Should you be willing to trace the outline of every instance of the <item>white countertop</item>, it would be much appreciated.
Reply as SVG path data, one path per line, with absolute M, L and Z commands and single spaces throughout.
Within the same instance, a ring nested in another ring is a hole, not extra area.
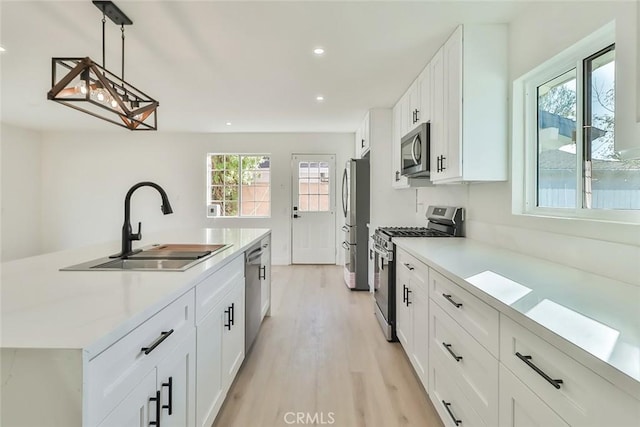
M 632 284 L 617 281 L 556 263 L 524 255 L 469 239 L 459 238 L 393 238 L 396 244 L 507 316 L 531 330 L 581 363 L 636 397 L 640 400 L 640 283 Z
M 61 268 L 117 253 L 120 247 L 119 241 L 89 247 L 58 252 L 2 263 L 0 300 L 1 348 L 80 349 L 95 355 L 104 349 L 109 343 L 125 334 L 159 310 L 193 287 L 205 277 L 217 270 L 271 231 L 267 229 L 231 229 L 191 229 L 149 234 L 137 247 L 143 247 L 154 243 L 229 244 L 233 245 L 183 272 L 150 271 L 58 271 Z

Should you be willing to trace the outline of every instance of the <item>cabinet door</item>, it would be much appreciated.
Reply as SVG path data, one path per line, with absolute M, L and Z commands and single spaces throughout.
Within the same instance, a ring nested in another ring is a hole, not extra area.
M 175 347 L 157 367 L 157 388 L 160 392 L 161 400 L 161 427 L 195 427 L 195 403 L 196 333 L 194 328 L 182 342 Z
M 412 322 L 413 327 L 412 334 L 413 349 L 412 356 L 413 365 L 425 388 L 428 389 L 428 370 L 429 338 L 429 327 L 428 298 L 426 290 L 426 282 L 423 287 L 411 285 L 412 292 L 410 297 Z
M 443 48 L 444 60 L 444 85 L 445 89 L 444 104 L 444 121 L 445 125 L 443 158 L 441 162 L 441 168 L 444 168 L 444 179 L 458 178 L 462 176 L 461 162 L 462 146 L 462 89 L 462 70 L 463 40 L 462 27 L 458 27 L 452 36 L 448 39 Z
M 224 301 L 223 310 L 226 315 L 223 325 L 222 338 L 222 376 L 224 390 L 227 390 L 234 378 L 244 358 L 245 342 L 245 290 L 243 285 L 234 287 Z
M 418 96 L 419 100 L 418 113 L 418 122 L 421 123 L 429 122 L 431 119 L 431 64 L 429 63 L 418 77 Z
M 111 427 L 115 426 L 122 427 L 148 427 L 150 421 L 157 421 L 156 416 L 156 406 L 159 402 L 149 400 L 156 397 L 156 370 L 155 368 L 142 378 L 142 380 L 123 400 L 99 425 L 101 427 Z
M 361 155 L 362 156 L 369 152 L 370 148 L 370 116 L 368 112 L 364 119 L 362 126 L 362 137 L 360 145 Z
M 569 425 L 558 415 L 552 410 L 506 368 L 500 363 L 499 406 L 499 427 L 568 427 Z
M 393 109 L 392 137 L 391 148 L 392 149 L 391 156 L 392 165 L 391 169 L 392 173 L 391 177 L 392 187 L 397 189 L 402 188 L 408 188 L 408 179 L 401 174 L 401 160 L 400 155 L 401 151 L 402 123 L 404 116 L 402 101 L 399 101 Z
M 197 390 L 196 397 L 197 401 L 196 408 L 196 423 L 198 427 L 211 427 L 224 398 L 224 389 L 222 373 L 222 367 L 223 325 L 226 320 L 225 305 L 224 300 L 211 310 L 197 326 L 197 373 L 196 386 Z
M 262 246 L 263 254 L 261 258 L 261 307 L 262 317 L 270 315 L 271 303 L 271 252 L 270 237 L 262 239 Z
M 444 154 L 444 73 L 443 50 L 441 47 L 430 62 L 431 70 L 431 83 L 430 87 L 431 103 L 430 149 L 430 174 L 432 182 L 436 182 L 441 179 L 443 174 L 440 169 L 440 159 Z
M 406 301 L 407 295 L 409 288 L 409 279 L 410 277 L 403 268 L 396 268 L 396 334 L 400 342 L 404 348 L 407 355 L 411 355 L 411 349 L 410 344 L 412 327 L 411 322 L 412 321 L 409 308 L 405 301 Z
M 406 116 L 408 121 L 408 126 L 407 130 L 410 131 L 414 129 L 420 122 L 420 95 L 417 78 L 410 87 L 407 93 L 408 105 Z

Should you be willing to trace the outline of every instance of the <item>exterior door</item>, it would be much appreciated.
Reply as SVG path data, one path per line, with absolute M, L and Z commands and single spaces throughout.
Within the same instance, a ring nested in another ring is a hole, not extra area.
M 336 264 L 335 223 L 335 155 L 311 155 L 293 154 L 292 160 L 292 264 Z

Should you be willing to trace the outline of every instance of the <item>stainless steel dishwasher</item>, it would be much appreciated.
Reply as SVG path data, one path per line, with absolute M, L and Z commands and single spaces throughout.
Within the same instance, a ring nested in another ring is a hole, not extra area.
M 259 241 L 258 243 L 248 249 L 245 253 L 245 349 L 245 355 L 249 351 L 258 333 L 260 327 L 261 321 L 261 262 L 263 250 Z

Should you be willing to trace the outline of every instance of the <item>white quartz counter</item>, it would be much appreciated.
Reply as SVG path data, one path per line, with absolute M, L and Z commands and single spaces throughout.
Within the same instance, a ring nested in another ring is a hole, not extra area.
M 83 248 L 52 253 L 1 264 L 0 322 L 1 328 L 0 347 L 7 348 L 82 349 L 90 355 L 97 355 L 110 343 L 122 336 L 163 307 L 193 287 L 205 277 L 219 269 L 240 253 L 271 232 L 267 229 L 190 229 L 151 234 L 139 243 L 140 247 L 156 243 L 227 244 L 233 245 L 183 272 L 150 271 L 58 271 L 61 268 L 117 253 L 121 247 L 119 241 Z
M 517 322 L 528 328 L 578 361 L 640 400 L 640 283 L 624 283 L 544 260 L 527 256 L 469 239 L 457 238 L 393 238 L 396 245 L 405 250 L 479 298 Z

